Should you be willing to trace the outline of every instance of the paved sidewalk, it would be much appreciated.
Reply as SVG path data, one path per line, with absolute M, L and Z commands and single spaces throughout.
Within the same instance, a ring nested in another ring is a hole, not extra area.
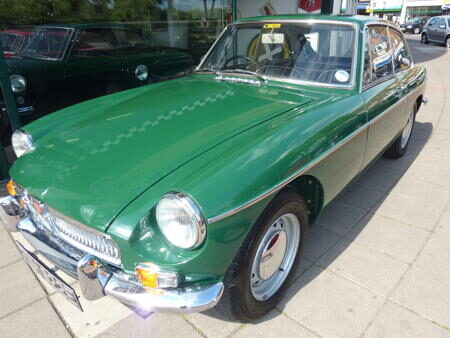
M 279 307 L 257 323 L 244 325 L 223 320 L 215 310 L 193 315 L 155 314 L 146 319 L 136 316 L 127 308 L 108 298 L 93 302 L 82 301 L 86 312 L 81 313 L 28 271 L 13 243 L 17 233 L 8 233 L 0 225 L 0 337 L 30 336 L 55 337 L 75 336 L 80 337 L 228 337 L 307 337 L 311 336 L 332 337 L 450 337 L 450 93 L 450 54 L 443 46 L 419 45 L 417 37 L 411 37 L 410 42 L 416 62 L 425 65 L 428 71 L 427 97 L 430 103 L 420 109 L 407 155 L 399 160 L 381 159 L 358 181 L 330 205 L 311 230 L 305 256 L 295 281 Z M 72 285 L 77 289 L 77 281 L 71 280 Z

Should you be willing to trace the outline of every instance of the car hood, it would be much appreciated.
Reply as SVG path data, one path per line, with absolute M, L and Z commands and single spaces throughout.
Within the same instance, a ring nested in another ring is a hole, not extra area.
M 136 197 L 166 175 L 202 153 L 251 127 L 268 120 L 295 107 L 311 102 L 314 98 L 295 90 L 289 91 L 274 87 L 217 81 L 207 76 L 192 76 L 184 78 L 130 90 L 89 101 L 67 108 L 28 125 L 25 129 L 32 134 L 37 146 L 34 151 L 18 159 L 12 169 L 11 175 L 16 182 L 29 190 L 31 194 L 56 210 L 76 220 L 99 230 L 105 230 L 117 213 Z

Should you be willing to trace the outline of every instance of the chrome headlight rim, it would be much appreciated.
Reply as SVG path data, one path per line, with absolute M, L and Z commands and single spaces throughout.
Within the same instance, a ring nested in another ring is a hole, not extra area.
M 199 206 L 190 195 L 180 192 L 170 192 L 163 195 L 156 205 L 155 215 L 158 226 L 162 234 L 169 243 L 174 246 L 186 250 L 193 250 L 197 248 L 202 245 L 206 237 L 207 231 L 206 220 Z M 194 223 L 196 234 L 196 240 L 188 245 L 184 245 L 175 244 L 168 234 L 164 230 L 160 220 L 158 216 L 159 212 L 158 208 L 161 202 L 168 198 L 173 199 L 183 207 L 184 211 L 188 211 L 195 221 L 195 225 Z
M 139 64 L 135 69 L 135 71 L 134 73 L 136 77 L 138 80 L 143 82 L 148 80 L 149 78 L 149 70 L 147 66 L 143 64 Z
M 32 136 L 27 132 L 21 129 L 17 129 L 12 135 L 11 138 L 11 142 L 14 152 L 15 153 L 17 158 L 19 158 L 24 155 L 36 149 L 36 147 L 34 144 Z
M 27 82 L 24 76 L 18 74 L 14 74 L 9 77 L 11 85 L 11 88 L 14 93 L 22 93 L 26 90 L 27 84 Z M 14 84 L 19 84 L 19 86 L 18 86 Z

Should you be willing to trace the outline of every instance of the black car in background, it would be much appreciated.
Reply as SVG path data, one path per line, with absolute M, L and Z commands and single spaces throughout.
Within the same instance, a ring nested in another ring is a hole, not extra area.
M 404 32 L 408 33 L 419 34 L 421 33 L 424 27 L 427 22 L 428 18 L 424 17 L 418 17 L 410 20 L 400 25 L 400 29 Z
M 20 115 L 23 123 L 27 123 L 46 114 L 70 105 L 99 96 L 183 75 L 191 71 L 193 64 L 192 56 L 184 50 L 178 48 L 158 46 L 144 38 L 142 31 L 131 26 L 120 24 L 71 24 L 67 25 L 51 25 L 35 26 L 30 32 L 26 32 L 27 41 L 17 53 L 9 54 L 6 60 L 10 73 L 10 79 Z M 1 114 L 3 130 L 7 121 L 5 114 Z M 0 113 L 4 108 L 2 97 L 0 97 Z M 2 33 L 11 37 L 11 30 Z

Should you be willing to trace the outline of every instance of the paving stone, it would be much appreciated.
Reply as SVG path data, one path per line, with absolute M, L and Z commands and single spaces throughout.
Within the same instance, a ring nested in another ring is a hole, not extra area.
M 301 275 L 308 269 L 312 266 L 313 262 L 309 260 L 305 257 L 303 256 L 301 259 L 300 263 L 295 274 L 295 277 L 299 277 Z
M 404 261 L 410 263 L 414 260 L 421 249 L 424 245 L 429 235 L 427 231 L 375 214 L 369 214 L 362 219 L 346 236 L 348 239 L 353 240 L 366 246 L 375 249 Z
M 266 338 L 297 337 L 318 337 L 291 319 L 275 310 L 274 310 L 255 323 L 251 324 L 247 324 L 237 331 L 232 337 L 262 337 Z
M 429 167 L 422 164 L 414 164 L 408 172 L 407 175 L 412 178 L 416 180 L 448 188 L 450 187 L 450 171 L 444 170 L 437 168 L 433 167 Z
M 117 301 L 110 297 L 104 297 L 94 301 L 88 301 L 81 296 L 80 301 L 84 311 L 82 312 L 72 304 L 63 296 L 58 293 L 54 293 L 50 298 L 55 307 L 65 320 L 76 337 L 92 337 L 104 331 L 111 326 L 131 315 L 132 311 Z M 78 283 L 73 287 L 80 297 L 81 293 Z
M 365 210 L 358 207 L 337 201 L 335 201 L 327 207 L 317 221 L 315 225 L 325 228 L 330 231 L 338 235 L 343 235 L 354 225 L 363 217 L 366 212 Z
M 229 321 L 220 314 L 217 310 L 213 308 L 203 313 L 197 313 L 186 315 L 185 314 L 185 318 L 197 329 L 208 337 L 223 337 L 231 335 L 235 331 L 241 327 L 241 323 L 233 322 Z
M 352 184 L 339 198 L 339 200 L 349 204 L 351 204 L 363 209 L 368 210 L 372 209 L 375 206 L 386 196 L 386 194 L 377 190 L 365 187 L 359 184 Z
M 59 338 L 66 337 L 71 337 L 67 330 L 54 310 L 47 300 L 44 298 L 0 320 L 0 337 L 5 338 L 27 337 L 40 338 L 55 337 Z
M 416 266 L 424 270 L 440 274 L 444 277 L 450 279 L 450 238 L 441 234 L 433 234 L 428 241 L 420 254 L 417 259 L 415 263 Z
M 409 265 L 390 256 L 384 254 L 376 250 L 371 249 L 346 239 L 342 239 L 323 256 L 318 260 L 318 264 L 342 276 L 383 295 L 387 296 L 407 270 Z
M 443 326 L 450 327 L 450 279 L 447 279 L 438 274 L 423 270 L 415 267 L 411 267 L 406 274 L 394 292 L 391 298 L 395 301 L 423 316 L 434 321 Z
M 22 308 L 27 305 L 37 301 L 46 296 L 30 268 L 23 261 L 19 261 L 0 269 L 0 318 Z
M 194 337 L 201 338 L 200 334 L 180 316 L 176 314 L 153 313 L 149 318 L 144 319 L 135 314 L 130 315 L 101 333 L 97 337 L 107 338 L 114 337 L 125 337 L 129 338 L 152 337 L 170 338 L 179 337 Z
M 445 236 L 447 236 L 447 238 L 450 238 L 450 210 L 448 211 L 447 211 L 442 214 L 437 226 L 435 230 L 436 233 Z
M 314 261 L 318 258 L 324 253 L 333 245 L 338 241 L 340 237 L 332 233 L 317 226 L 313 226 L 309 231 L 308 237 L 305 248 L 304 255 L 308 260 Z
M 290 317 L 303 326 L 322 336 L 333 337 L 356 337 L 362 334 L 383 304 L 383 298 L 345 279 L 317 266 L 313 266 L 300 278 L 296 281 L 280 304 L 280 309 Z
M 373 338 L 398 337 L 415 337 L 419 338 L 426 337 L 432 337 L 436 338 L 441 337 L 450 337 L 450 332 L 430 321 L 421 317 L 414 313 L 392 302 L 387 302 L 379 313 L 374 321 L 366 332 L 364 337 Z
M 21 259 L 21 255 L 17 249 L 14 243 L 10 237 L 8 232 L 6 231 L 0 231 L 0 268 L 12 263 L 15 262 L 19 261 Z
M 402 175 L 402 173 L 397 172 L 384 167 L 382 161 L 378 161 L 376 164 L 365 173 L 361 177 L 357 182 L 359 185 L 383 192 L 389 192 Z

